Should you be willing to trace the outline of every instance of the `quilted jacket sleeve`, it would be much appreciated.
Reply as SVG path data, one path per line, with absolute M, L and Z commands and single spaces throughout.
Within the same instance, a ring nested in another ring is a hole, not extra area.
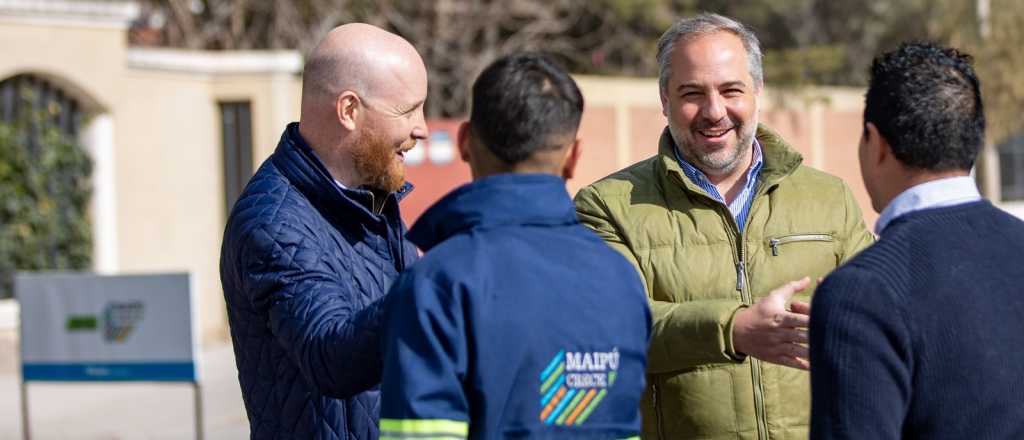
M 253 228 L 240 253 L 243 289 L 255 310 L 265 311 L 269 321 L 265 323 L 308 383 L 326 395 L 338 398 L 348 398 L 375 386 L 380 381 L 381 361 L 378 345 L 379 301 L 363 308 L 356 299 L 356 287 L 335 268 L 330 268 L 322 258 L 325 254 L 317 240 L 297 228 L 277 224 L 272 232 L 265 226 Z
M 654 300 L 651 296 L 651 288 L 636 257 L 616 225 L 599 193 L 590 186 L 580 191 L 575 198 L 576 210 L 581 223 L 592 230 L 610 246 L 622 254 L 638 271 L 646 287 L 653 320 L 653 326 L 648 354 L 647 372 L 653 374 L 669 372 L 711 363 L 739 362 L 745 358 L 733 349 L 732 334 L 734 314 L 743 306 L 739 301 L 729 299 L 692 301 L 681 303 Z

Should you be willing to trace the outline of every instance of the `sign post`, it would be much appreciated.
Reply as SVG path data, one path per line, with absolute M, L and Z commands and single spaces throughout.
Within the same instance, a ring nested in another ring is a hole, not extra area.
M 27 385 L 29 381 L 66 382 L 128 382 L 132 381 L 189 383 L 193 386 L 196 410 L 196 439 L 202 439 L 202 411 L 198 365 L 197 321 L 195 315 L 192 282 L 189 274 L 128 275 L 108 276 L 80 273 L 18 273 L 14 285 L 22 316 L 20 327 L 22 371 L 21 385 L 24 439 L 30 439 L 30 423 Z

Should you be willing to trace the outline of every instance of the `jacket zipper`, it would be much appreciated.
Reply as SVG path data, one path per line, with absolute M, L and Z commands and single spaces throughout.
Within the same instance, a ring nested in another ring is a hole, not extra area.
M 656 384 L 652 384 L 652 402 L 654 407 L 656 427 L 657 429 L 657 435 L 659 440 L 664 439 L 661 416 L 661 411 L 659 405 L 659 393 L 658 388 Z
M 383 210 L 386 203 L 388 195 L 385 195 L 384 199 L 378 207 L 377 202 L 377 198 L 375 194 L 370 190 L 369 195 L 371 203 L 371 212 L 377 215 L 382 215 Z
M 751 372 L 758 439 L 763 440 L 768 440 L 768 431 L 762 379 L 761 361 L 748 355 L 751 365 Z M 737 244 L 738 259 L 737 268 L 737 288 L 740 292 L 742 300 L 747 304 L 753 304 L 753 299 L 746 279 L 747 275 L 744 258 L 745 254 L 746 230 L 740 232 L 737 224 L 733 221 L 739 236 L 739 240 Z M 753 205 L 763 193 L 763 191 L 756 191 L 747 218 L 754 213 Z M 731 214 L 726 207 L 726 213 L 732 218 Z
M 740 232 L 738 226 L 727 206 L 709 196 L 704 196 L 720 205 L 720 210 L 731 221 L 739 239 L 737 243 L 738 260 L 736 264 L 737 278 L 736 288 L 741 294 L 742 301 L 746 304 L 753 304 L 748 286 L 744 256 L 745 230 Z M 757 425 L 758 440 L 768 440 L 768 430 L 761 377 L 761 368 L 760 361 L 750 356 L 755 412 L 755 417 Z M 754 194 L 748 214 L 748 220 L 754 212 L 754 205 L 767 191 L 771 185 L 759 184 Z M 675 176 L 680 184 L 684 186 L 681 176 Z M 659 418 L 659 437 L 662 436 Z M 659 417 L 661 412 L 656 411 Z
M 741 292 L 741 296 L 742 298 L 742 293 L 746 286 L 745 277 L 746 279 L 745 263 L 741 260 L 736 264 L 737 276 L 736 274 L 737 281 L 736 286 L 736 290 Z
M 769 244 L 771 248 L 773 256 L 779 256 L 779 246 L 785 244 L 795 242 L 817 241 L 826 242 L 831 242 L 834 240 L 832 236 L 828 234 L 797 234 L 793 235 L 788 235 L 769 239 Z

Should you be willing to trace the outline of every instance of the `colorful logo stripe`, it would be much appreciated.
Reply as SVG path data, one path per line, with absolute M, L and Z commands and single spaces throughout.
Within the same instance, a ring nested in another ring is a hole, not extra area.
M 543 421 L 546 420 L 551 413 L 562 398 L 566 393 L 566 388 L 562 387 L 559 387 L 557 392 L 554 397 L 547 405 L 540 415 L 540 419 Z
M 553 398 L 556 392 L 561 388 L 565 380 L 564 376 L 560 376 L 556 382 L 554 382 L 548 391 L 544 396 L 541 401 L 541 406 L 547 405 L 549 401 Z M 541 392 L 545 392 L 543 386 Z
M 549 376 L 543 383 L 539 391 L 543 394 L 548 391 L 552 388 L 558 388 L 555 386 L 564 382 L 565 377 L 563 373 L 564 371 L 564 364 L 559 364 L 558 368 L 552 372 Z
M 541 374 L 541 381 L 544 382 L 554 371 L 557 367 L 561 367 L 561 369 L 564 369 L 564 365 L 563 361 L 565 353 L 562 349 L 549 364 Z
M 546 424 L 550 424 L 554 423 L 557 418 L 566 407 L 570 401 L 575 395 L 579 390 L 575 389 L 571 389 L 561 400 L 561 401 L 552 413 L 548 417 L 545 421 Z
M 555 420 L 555 424 L 561 425 L 565 425 L 566 420 L 577 406 L 587 393 L 585 392 L 578 392 L 575 396 L 573 400 L 569 403 L 568 408 L 562 412 L 560 416 Z
M 584 410 L 597 394 L 597 391 L 594 389 L 590 389 L 584 396 L 581 402 L 577 405 L 573 405 L 575 408 L 571 412 L 570 416 L 565 420 L 565 425 L 569 425 L 573 424 Z
M 590 404 L 584 411 L 575 424 L 579 425 L 585 422 L 586 420 L 606 395 L 608 390 L 602 389 Z

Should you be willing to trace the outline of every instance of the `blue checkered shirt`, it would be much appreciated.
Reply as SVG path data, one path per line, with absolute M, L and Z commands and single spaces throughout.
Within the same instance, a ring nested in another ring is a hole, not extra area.
M 704 173 L 694 166 L 684 160 L 679 152 L 678 147 L 674 148 L 675 155 L 685 175 L 695 184 L 702 188 L 712 197 L 723 204 L 727 205 L 736 222 L 740 232 L 744 230 L 745 224 L 750 210 L 751 204 L 756 188 L 758 176 L 763 165 L 761 147 L 755 138 L 752 147 L 753 161 L 748 171 L 744 185 L 742 189 L 732 202 L 727 204 L 724 198 L 719 192 L 714 184 L 710 182 Z

